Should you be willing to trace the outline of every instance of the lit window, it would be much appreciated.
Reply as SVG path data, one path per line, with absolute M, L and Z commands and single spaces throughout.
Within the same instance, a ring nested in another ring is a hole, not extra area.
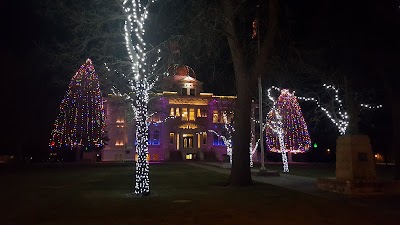
M 174 133 L 172 132 L 171 131 L 169 135 L 170 139 L 170 142 L 168 143 L 173 144 L 174 142 Z
M 213 145 L 215 146 L 219 145 L 219 139 L 217 134 L 214 134 L 213 141 Z
M 218 119 L 219 115 L 218 117 L 218 112 L 219 111 L 215 110 L 213 112 L 213 123 L 218 123 Z
M 176 108 L 176 111 L 175 116 L 179 117 L 180 116 L 180 112 L 179 108 Z
M 197 110 L 197 117 L 201 117 L 201 111 L 199 107 Z
M 187 108 L 182 108 L 182 121 L 188 121 L 188 113 Z
M 174 116 L 174 108 L 172 106 L 170 109 L 170 116 Z
M 202 117 L 207 117 L 207 113 L 206 109 L 201 109 L 201 113 Z
M 189 121 L 195 121 L 195 112 L 194 108 L 190 108 L 189 111 Z
M 221 113 L 221 117 L 218 119 L 220 119 L 220 123 L 225 123 L 226 121 L 224 120 L 228 118 L 227 117 L 226 111 L 222 111 Z
M 155 130 L 153 136 L 153 145 L 159 145 L 160 144 L 159 139 L 159 135 L 160 137 L 159 132 L 158 130 Z
M 191 154 L 186 154 L 186 158 L 185 156 L 186 160 L 191 160 L 193 157 L 193 155 Z
M 179 132 L 176 136 L 176 149 L 179 150 Z
M 200 148 L 201 146 L 201 136 L 198 132 L 197 134 L 197 148 Z

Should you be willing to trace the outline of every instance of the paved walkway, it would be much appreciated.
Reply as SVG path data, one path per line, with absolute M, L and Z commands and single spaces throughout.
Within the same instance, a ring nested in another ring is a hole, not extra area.
M 365 207 L 372 208 L 392 214 L 400 215 L 400 196 L 374 196 L 354 197 L 350 197 L 343 194 L 330 192 L 321 190 L 316 187 L 316 178 L 306 177 L 280 173 L 280 176 L 257 176 L 258 169 L 252 169 L 252 177 L 253 181 L 269 184 L 312 195 L 336 201 L 340 201 L 346 204 L 352 204 Z M 199 167 L 221 173 L 226 174 L 230 174 L 230 169 L 221 167 L 221 163 L 204 162 L 200 163 L 188 163 L 189 165 Z
M 255 175 L 258 171 L 258 169 L 252 169 L 252 179 L 255 181 L 269 184 L 285 188 L 313 195 L 323 196 L 326 192 L 320 190 L 316 188 L 316 178 L 312 178 L 308 177 L 298 176 L 287 174 L 280 174 L 280 176 L 259 176 Z M 221 168 L 222 164 L 220 163 L 207 162 L 201 163 L 187 163 L 190 165 L 210 170 L 217 172 L 226 174 L 230 174 L 230 168 Z

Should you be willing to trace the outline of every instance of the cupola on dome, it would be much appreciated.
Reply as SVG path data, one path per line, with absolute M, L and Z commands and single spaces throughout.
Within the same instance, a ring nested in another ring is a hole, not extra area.
M 170 66 L 169 66 L 168 70 L 168 74 L 171 76 L 176 76 L 174 75 L 183 76 L 189 76 L 193 78 L 196 78 L 196 75 L 194 71 L 191 67 L 190 67 L 186 65 L 174 64 Z

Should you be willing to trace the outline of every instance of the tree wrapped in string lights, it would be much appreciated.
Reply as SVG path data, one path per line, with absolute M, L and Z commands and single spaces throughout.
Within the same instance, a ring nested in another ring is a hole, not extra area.
M 151 65 L 146 64 L 150 61 L 150 53 L 147 49 L 144 39 L 145 33 L 145 25 L 148 15 L 148 9 L 151 3 L 155 3 L 155 0 L 144 1 L 138 0 L 131 0 L 133 1 L 123 0 L 122 5 L 123 11 L 126 18 L 124 26 L 125 45 L 129 56 L 130 71 L 127 75 L 121 74 L 129 81 L 130 93 L 122 95 L 131 101 L 131 105 L 135 114 L 136 132 L 136 153 L 138 157 L 136 164 L 135 177 L 135 194 L 139 196 L 146 196 L 150 194 L 149 163 L 147 158 L 148 152 L 148 129 L 149 123 L 148 106 L 150 99 L 150 93 L 158 78 L 155 70 L 160 59 L 158 56 L 159 50 L 157 52 L 157 57 Z
M 232 137 L 234 131 L 235 131 L 234 127 L 232 123 L 228 118 L 228 116 L 226 112 L 223 112 L 222 117 L 224 124 L 224 135 L 221 135 L 216 132 L 217 131 L 211 130 L 209 130 L 207 131 L 213 133 L 223 140 L 224 143 L 227 149 L 227 154 L 230 158 L 230 164 L 232 164 L 232 146 L 233 148 Z
M 295 153 L 303 153 L 308 150 L 311 145 L 311 141 L 306 124 L 297 100 L 294 94 L 289 92 L 287 89 L 282 89 L 278 100 L 274 102 L 273 108 L 268 115 L 266 130 L 266 138 L 268 147 L 271 152 L 279 152 L 286 155 L 286 152 Z M 288 172 L 288 169 L 284 172 Z
M 100 89 L 98 77 L 91 60 L 87 59 L 85 63 L 81 66 L 71 80 L 65 96 L 60 105 L 60 112 L 54 124 L 54 128 L 52 131 L 49 145 L 51 149 L 58 148 L 76 148 L 79 146 L 84 150 L 89 150 L 101 148 L 104 144 L 103 140 L 104 136 L 105 118 L 102 95 Z

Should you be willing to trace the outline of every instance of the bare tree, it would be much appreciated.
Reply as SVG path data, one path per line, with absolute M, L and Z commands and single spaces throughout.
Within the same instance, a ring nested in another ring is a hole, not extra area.
M 252 62 L 249 62 L 246 54 L 248 50 L 241 39 L 242 35 L 238 32 L 238 27 L 240 17 L 243 12 L 245 1 L 221 1 L 222 6 L 224 13 L 224 20 L 223 29 L 228 42 L 231 54 L 235 75 L 237 98 L 235 113 L 235 132 L 233 136 L 233 160 L 230 180 L 230 184 L 237 186 L 248 185 L 252 183 L 250 171 L 249 158 L 249 148 L 251 128 L 250 122 L 251 114 L 251 88 L 257 87 L 257 78 L 265 73 L 265 65 L 273 54 L 275 42 L 279 35 L 279 27 L 280 1 L 272 0 L 268 1 L 268 5 L 263 5 L 259 6 L 262 13 L 268 15 L 268 31 L 259 37 L 260 41 L 260 47 L 259 54 L 252 57 Z

